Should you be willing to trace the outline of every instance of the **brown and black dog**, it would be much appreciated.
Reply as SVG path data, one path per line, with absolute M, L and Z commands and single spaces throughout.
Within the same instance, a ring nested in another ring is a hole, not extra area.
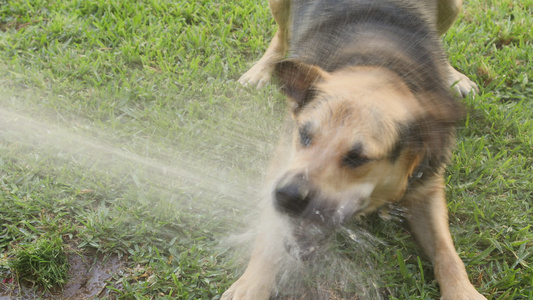
M 239 81 L 244 85 L 265 86 L 273 73 L 279 79 L 282 90 L 288 97 L 292 128 L 282 139 L 274 157 L 271 169 L 270 201 L 264 209 L 253 252 L 245 273 L 223 294 L 222 299 L 247 300 L 269 299 L 289 243 L 293 251 L 306 239 L 306 226 L 337 227 L 354 217 L 372 212 L 387 203 L 394 202 L 408 210 L 407 219 L 415 236 L 433 264 L 443 299 L 485 299 L 470 283 L 463 263 L 456 252 L 449 232 L 443 173 L 453 145 L 454 126 L 462 116 L 461 106 L 453 96 L 451 86 L 463 96 L 476 89 L 475 84 L 447 63 L 438 37 L 450 27 L 461 8 L 461 0 L 268 0 L 278 29 L 265 54 Z M 306 256 L 306 248 L 302 244 L 296 255 Z

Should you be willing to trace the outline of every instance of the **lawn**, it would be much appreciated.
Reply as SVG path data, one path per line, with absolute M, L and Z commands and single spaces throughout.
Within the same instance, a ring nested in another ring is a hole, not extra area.
M 277 138 L 285 107 L 284 99 L 274 85 L 261 90 L 244 89 L 235 81 L 263 53 L 275 29 L 265 1 L 229 1 L 25 0 L 0 0 L 0 251 L 0 297 L 58 298 L 75 274 L 66 271 L 71 263 L 64 256 L 120 260 L 120 267 L 98 286 L 98 293 L 90 296 L 108 299 L 217 299 L 243 271 L 236 254 L 228 250 L 233 233 L 241 233 L 259 200 L 256 193 Z M 479 85 L 480 93 L 462 100 L 468 113 L 458 132 L 456 150 L 446 174 L 451 232 L 474 285 L 489 299 L 533 299 L 533 30 L 533 0 L 468 1 L 460 18 L 443 39 L 450 62 Z M 359 225 L 371 234 L 368 259 L 375 270 L 375 293 L 390 299 L 438 299 L 438 288 L 429 264 L 398 217 L 388 221 L 373 217 Z M 352 245 L 340 236 L 340 249 Z

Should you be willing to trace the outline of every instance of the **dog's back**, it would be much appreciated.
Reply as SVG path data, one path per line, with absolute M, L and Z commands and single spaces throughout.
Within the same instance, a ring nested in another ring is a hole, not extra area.
M 290 33 L 289 57 L 296 58 L 310 64 L 319 66 L 330 72 L 349 65 L 379 66 L 388 68 L 404 78 L 414 92 L 439 87 L 448 89 L 443 78 L 446 65 L 444 54 L 439 42 L 435 27 L 424 13 L 424 9 L 404 1 L 344 0 L 323 0 L 315 1 L 297 0 L 292 2 L 291 11 L 292 26 Z

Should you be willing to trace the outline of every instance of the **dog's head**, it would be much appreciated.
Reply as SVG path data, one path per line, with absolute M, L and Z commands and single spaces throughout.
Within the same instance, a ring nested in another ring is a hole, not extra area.
M 274 204 L 277 210 L 296 219 L 303 219 L 330 226 L 342 224 L 353 216 L 371 212 L 386 202 L 400 199 L 404 194 L 412 177 L 422 172 L 440 172 L 448 152 L 450 137 L 450 129 L 457 118 L 456 106 L 438 104 L 438 97 L 428 92 L 415 95 L 398 75 L 388 69 L 377 67 L 350 67 L 334 72 L 326 72 L 318 67 L 288 59 L 276 65 L 276 73 L 281 83 L 282 90 L 288 97 L 295 128 L 290 162 L 279 178 L 274 188 Z

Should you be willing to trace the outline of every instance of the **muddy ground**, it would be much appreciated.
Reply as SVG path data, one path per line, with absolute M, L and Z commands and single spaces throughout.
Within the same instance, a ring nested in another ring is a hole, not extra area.
M 124 262 L 115 255 L 107 256 L 92 254 L 69 253 L 68 258 L 70 265 L 69 276 L 69 280 L 62 288 L 57 290 L 52 293 L 46 293 L 31 288 L 31 286 L 24 283 L 18 284 L 10 278 L 1 278 L 0 283 L 0 300 L 21 299 L 21 300 L 38 299 L 70 299 L 74 300 L 91 299 L 99 298 L 107 295 L 107 289 L 105 288 L 114 275 L 119 275 L 124 267 Z

